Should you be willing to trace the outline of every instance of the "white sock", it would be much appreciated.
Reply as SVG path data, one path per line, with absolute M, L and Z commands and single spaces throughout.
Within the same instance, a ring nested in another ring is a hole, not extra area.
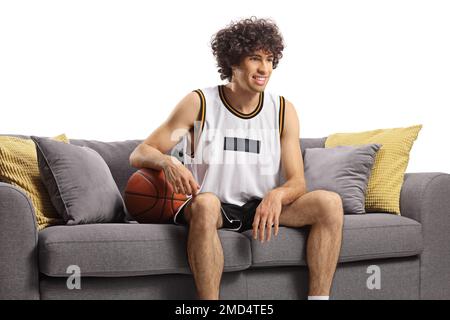
M 308 296 L 308 300 L 329 300 L 329 296 Z

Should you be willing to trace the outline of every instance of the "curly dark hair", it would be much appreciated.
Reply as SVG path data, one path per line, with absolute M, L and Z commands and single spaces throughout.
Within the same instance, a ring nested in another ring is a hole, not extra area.
M 273 54 L 273 70 L 277 67 L 279 61 L 282 57 L 282 52 L 284 48 L 283 38 L 276 24 L 269 19 L 258 19 L 254 16 L 237 22 L 233 22 L 225 28 L 217 32 L 213 37 L 211 41 L 211 45 L 213 53 L 216 58 L 217 62 L 218 71 L 222 80 L 227 79 L 231 82 L 232 74 L 232 66 L 239 65 L 242 59 L 258 50 L 262 50 L 267 51 Z

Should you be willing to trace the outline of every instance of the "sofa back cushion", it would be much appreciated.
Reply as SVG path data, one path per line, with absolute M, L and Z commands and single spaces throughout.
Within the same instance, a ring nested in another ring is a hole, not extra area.
M 301 138 L 300 140 L 300 144 L 303 160 L 305 156 L 305 152 L 307 148 L 324 148 L 327 137 L 322 137 L 324 138 Z
M 87 140 L 71 139 L 70 143 L 81 146 L 87 146 L 98 152 L 103 158 L 109 167 L 116 183 L 122 195 L 123 195 L 125 188 L 129 178 L 137 169 L 129 165 L 129 156 L 142 140 L 130 140 L 115 142 L 104 142 L 92 140 Z M 302 154 L 304 158 L 306 148 L 324 148 L 326 139 L 326 137 L 321 138 L 301 138 L 300 143 Z M 183 139 L 167 153 L 177 157 L 181 162 L 183 154 Z
M 76 139 L 69 139 L 70 143 L 79 146 L 86 146 L 98 152 L 106 162 L 121 193 L 123 195 L 127 183 L 129 178 L 137 169 L 129 165 L 129 157 L 133 150 L 144 140 L 130 140 L 110 142 L 106 142 L 94 140 Z M 306 148 L 323 148 L 325 145 L 326 137 L 321 138 L 300 138 L 300 144 L 303 158 L 304 157 Z M 182 160 L 183 152 L 183 139 L 167 154 L 171 154 Z M 21 135 L 9 135 L 24 138 L 29 138 L 29 136 Z

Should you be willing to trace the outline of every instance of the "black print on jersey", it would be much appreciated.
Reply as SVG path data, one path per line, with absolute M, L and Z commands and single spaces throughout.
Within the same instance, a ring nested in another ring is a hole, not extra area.
M 254 140 L 246 138 L 245 139 L 241 138 L 233 137 L 224 137 L 224 150 L 235 151 L 247 152 L 259 154 L 260 152 L 260 147 L 261 141 L 259 140 Z

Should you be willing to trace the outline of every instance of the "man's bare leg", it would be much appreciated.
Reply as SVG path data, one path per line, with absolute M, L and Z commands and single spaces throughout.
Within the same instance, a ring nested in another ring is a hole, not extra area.
M 220 210 L 220 200 L 212 193 L 202 193 L 192 198 L 184 210 L 184 214 L 189 226 L 187 249 L 189 264 L 194 277 L 198 298 L 201 299 L 215 300 L 219 299 L 220 283 L 223 270 L 224 260 L 222 246 L 216 230 L 222 226 L 222 219 Z
M 307 225 L 311 225 L 310 231 L 307 244 L 307 261 L 309 269 L 309 296 L 329 296 L 333 278 L 336 268 L 342 241 L 343 211 L 341 197 L 336 193 L 323 190 L 316 190 L 305 194 L 287 206 L 283 206 L 279 221 L 280 225 L 292 227 L 299 227 Z

